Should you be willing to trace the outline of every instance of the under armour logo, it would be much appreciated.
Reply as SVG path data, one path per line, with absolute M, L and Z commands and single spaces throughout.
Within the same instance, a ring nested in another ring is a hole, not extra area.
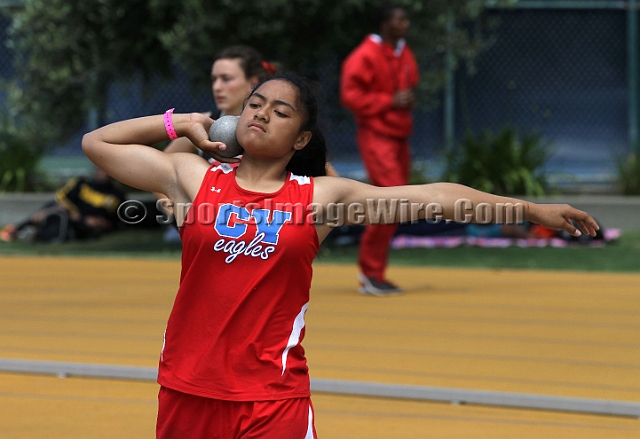
M 211 189 L 212 192 L 220 193 L 221 189 L 222 188 L 217 188 L 214 186 L 212 186 Z

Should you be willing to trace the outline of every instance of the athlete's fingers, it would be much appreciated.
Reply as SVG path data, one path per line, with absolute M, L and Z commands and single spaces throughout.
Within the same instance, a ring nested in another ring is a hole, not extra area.
M 597 230 L 599 230 L 599 227 L 596 221 L 588 214 L 586 212 L 575 209 L 572 219 L 577 225 L 582 232 L 591 236 L 596 236 Z

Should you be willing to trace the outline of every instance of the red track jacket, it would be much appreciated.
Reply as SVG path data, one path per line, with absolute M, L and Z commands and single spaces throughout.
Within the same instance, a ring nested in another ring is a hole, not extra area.
M 340 90 L 342 104 L 354 113 L 357 125 L 368 128 L 383 135 L 402 138 L 410 136 L 412 129 L 412 118 L 410 109 L 404 109 L 392 108 L 394 91 L 413 88 L 417 85 L 419 78 L 417 63 L 411 50 L 402 41 L 399 45 L 397 57 L 390 45 L 382 42 L 380 37 L 376 35 L 369 35 L 364 40 L 345 60 L 342 66 Z

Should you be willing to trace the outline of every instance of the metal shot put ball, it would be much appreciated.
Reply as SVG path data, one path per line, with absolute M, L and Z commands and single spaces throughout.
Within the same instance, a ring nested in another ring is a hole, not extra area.
M 235 116 L 222 116 L 215 121 L 211 126 L 209 130 L 209 139 L 214 142 L 223 142 L 227 147 L 224 151 L 222 150 L 216 152 L 221 156 L 227 158 L 235 157 L 243 153 L 243 149 L 238 142 L 236 136 L 236 128 L 238 123 L 239 117 Z

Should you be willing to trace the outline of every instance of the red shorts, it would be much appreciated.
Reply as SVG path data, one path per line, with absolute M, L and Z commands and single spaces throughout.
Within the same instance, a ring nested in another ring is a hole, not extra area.
M 159 401 L 156 434 L 157 439 L 312 439 L 317 439 L 313 421 L 313 409 L 310 398 L 304 398 L 253 402 L 227 401 L 196 396 L 161 387 L 158 396 Z

